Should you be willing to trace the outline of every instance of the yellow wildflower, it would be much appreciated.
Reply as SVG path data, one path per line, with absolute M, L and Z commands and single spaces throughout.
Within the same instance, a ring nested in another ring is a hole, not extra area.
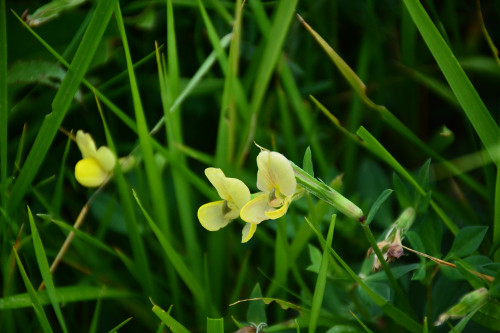
M 257 157 L 258 172 L 257 175 L 257 188 L 262 191 L 253 199 L 246 204 L 241 211 L 240 218 L 252 225 L 248 227 L 250 230 L 255 229 L 260 222 L 270 219 L 277 219 L 285 214 L 293 198 L 297 185 L 293 169 L 288 159 L 280 153 L 262 150 Z
M 207 168 L 204 173 L 208 179 L 216 189 L 222 200 L 208 203 L 201 206 L 197 213 L 199 221 L 204 228 L 210 231 L 216 231 L 224 227 L 239 216 L 241 208 L 250 200 L 250 192 L 247 186 L 239 179 L 226 177 L 221 169 L 215 168 Z M 248 234 L 254 235 L 251 229 L 247 224 L 243 230 L 242 242 L 248 241 Z
M 116 164 L 116 158 L 110 149 L 106 146 L 102 146 L 96 149 L 96 145 L 91 135 L 81 130 L 79 130 L 76 135 L 76 142 L 82 154 L 82 160 L 78 161 L 75 167 L 75 178 L 80 184 L 86 187 L 97 187 L 103 184 L 111 174 Z

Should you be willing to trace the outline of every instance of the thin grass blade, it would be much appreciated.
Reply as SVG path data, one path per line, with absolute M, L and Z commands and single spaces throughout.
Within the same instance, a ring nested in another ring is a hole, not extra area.
M 162 321 L 173 333 L 189 333 L 189 330 L 187 329 L 170 315 L 170 314 L 161 308 L 156 305 L 154 305 L 152 309 L 152 310 Z
M 404 3 L 424 40 L 449 84 L 456 97 L 483 144 L 488 151 L 495 164 L 500 165 L 500 161 L 496 156 L 495 151 L 499 145 L 500 132 L 499 128 L 474 87 L 465 73 L 448 45 L 441 35 L 421 4 L 418 0 L 403 0 Z
M 49 265 L 42 242 L 40 237 L 33 217 L 30 209 L 28 206 L 28 214 L 33 242 L 34 247 L 37 261 L 41 274 L 47 290 L 48 295 L 56 315 L 62 328 L 63 332 L 68 332 L 64 318 L 62 314 L 61 309 L 58 302 L 56 289 L 53 281 L 52 276 Z
M 43 331 L 46 333 L 54 332 L 53 331 L 48 320 L 41 303 L 31 283 L 21 262 L 17 252 L 15 248 L 13 248 L 16 260 L 20 273 L 25 285 L 28 292 L 27 297 L 30 303 L 26 306 L 33 306 L 35 313 Z
M 7 55 L 7 25 L 5 0 L 1 0 L 0 3 L 0 198 L 1 206 L 5 208 L 6 207 L 7 193 L 7 177 L 8 133 L 8 113 L 9 115 L 8 104 L 7 67 L 8 62 Z M 3 227 L 6 223 L 1 223 Z M 4 218 L 0 218 L 1 222 Z
M 314 333 L 317 326 L 325 291 L 328 270 L 330 259 L 330 250 L 332 245 L 334 229 L 335 225 L 336 215 L 332 215 L 332 216 L 329 228 L 321 262 L 313 297 L 312 302 L 311 312 L 308 333 Z
M 205 299 L 205 293 L 198 281 L 186 265 L 184 261 L 171 245 L 143 207 L 135 191 L 132 192 L 138 205 L 151 228 L 156 236 L 162 247 L 166 256 L 167 256 L 179 275 L 190 290 L 200 306 L 204 307 L 206 306 Z

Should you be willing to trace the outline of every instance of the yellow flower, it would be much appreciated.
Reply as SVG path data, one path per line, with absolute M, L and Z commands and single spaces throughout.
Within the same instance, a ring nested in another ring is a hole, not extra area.
M 285 214 L 293 198 L 297 185 L 293 169 L 288 159 L 280 153 L 267 151 L 261 151 L 257 157 L 258 172 L 257 175 L 257 186 L 262 192 L 244 206 L 241 211 L 240 216 L 243 220 L 250 224 L 249 229 L 255 229 L 260 222 L 270 219 L 277 219 Z
M 77 144 L 82 154 L 82 160 L 78 161 L 75 167 L 75 178 L 80 184 L 86 187 L 97 187 L 103 184 L 111 174 L 116 164 L 116 158 L 110 149 L 106 146 L 102 146 L 96 149 L 96 145 L 91 135 L 80 130 L 79 130 L 76 135 Z
M 226 177 L 221 169 L 215 168 L 207 168 L 204 173 L 217 191 L 222 200 L 208 203 L 201 206 L 198 210 L 198 218 L 202 226 L 209 231 L 216 231 L 224 227 L 230 222 L 238 217 L 241 209 L 250 199 L 250 192 L 247 186 L 241 180 L 233 178 Z M 252 236 L 255 230 L 252 231 L 250 227 L 244 226 L 243 233 L 242 242 L 248 241 L 248 235 Z

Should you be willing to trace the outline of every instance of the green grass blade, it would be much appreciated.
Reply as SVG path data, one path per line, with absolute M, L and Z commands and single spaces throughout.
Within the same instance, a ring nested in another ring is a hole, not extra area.
M 330 248 L 330 252 L 332 255 L 348 273 L 351 277 L 366 293 L 385 313 L 401 326 L 414 333 L 420 333 L 422 329 L 421 325 L 405 313 L 374 291 L 353 271 L 337 253 L 334 249 Z M 316 234 L 321 243 L 324 244 L 325 240 L 319 231 L 306 219 L 310 226 Z
M 496 181 L 495 191 L 494 206 L 494 213 L 493 236 L 493 249 L 496 249 L 495 260 L 496 262 L 500 261 L 500 252 L 497 251 L 500 249 L 500 167 L 497 168 Z
M 242 165 L 253 141 L 257 125 L 258 114 L 260 109 L 272 75 L 281 53 L 281 50 L 284 43 L 287 32 L 295 11 L 298 0 L 281 0 L 277 6 L 270 32 L 266 41 L 265 47 L 256 76 L 255 82 L 259 82 L 254 87 L 250 107 L 250 120 L 245 130 L 238 160 L 238 165 Z
M 387 189 L 383 192 L 382 192 L 375 202 L 372 205 L 369 212 L 368 213 L 365 223 L 365 225 L 369 225 L 373 220 L 380 207 L 391 194 L 392 194 L 393 190 L 391 189 Z
M 118 162 L 114 170 L 114 176 L 113 178 L 117 186 L 118 191 L 128 235 L 132 249 L 134 261 L 134 274 L 140 283 L 146 295 L 152 295 L 154 292 L 154 287 L 151 274 L 148 257 L 147 257 L 143 241 L 135 212 L 133 208 L 133 202 L 130 193 L 129 186 L 124 177 L 123 172 L 119 163 Z M 96 99 L 102 122 L 108 146 L 116 157 L 116 150 L 115 145 L 102 112 L 102 110 L 98 99 Z
M 124 326 L 134 318 L 131 317 L 129 318 L 128 318 L 116 326 L 107 333 L 113 333 L 118 332 L 118 330 Z
M 61 161 L 61 165 L 59 173 L 56 182 L 53 196 L 52 197 L 51 208 L 51 212 L 53 216 L 59 216 L 60 214 L 62 204 L 63 192 L 63 184 L 66 167 L 66 163 L 71 144 L 71 139 L 72 138 L 68 137 L 64 152 Z
M 332 216 L 329 228 L 321 262 L 312 301 L 311 313 L 310 317 L 309 328 L 308 332 L 313 333 L 316 331 L 317 323 L 320 313 L 325 291 L 328 270 L 330 259 L 330 250 L 332 245 L 334 229 L 335 225 L 336 215 L 332 215 Z
M 370 134 L 364 127 L 359 127 L 361 128 L 357 131 L 357 135 L 364 140 L 367 149 L 387 163 L 397 172 L 411 184 L 416 188 L 418 192 L 425 197 L 426 193 L 413 177 L 377 140 L 377 139 Z M 450 230 L 455 235 L 458 231 L 458 227 L 442 210 L 432 199 L 431 201 L 431 205 L 436 213 Z
M 214 318 L 207 318 L 207 333 L 224 333 L 224 318 L 212 319 Z
M 498 148 L 499 144 L 500 130 L 475 89 L 460 65 L 449 47 L 418 0 L 403 0 L 404 3 L 424 40 L 449 84 L 456 97 L 483 144 L 486 148 L 495 163 L 499 166 L 500 162 L 493 151 Z
M 28 206 L 28 214 L 36 257 L 41 274 L 47 290 L 48 295 L 56 315 L 62 328 L 63 332 L 68 332 L 57 298 L 57 294 L 55 286 L 53 281 L 52 276 L 49 265 L 42 242 L 35 224 L 30 208 Z
M 25 285 L 28 292 L 27 298 L 29 302 L 28 306 L 33 306 L 35 313 L 44 333 L 54 332 L 53 331 L 47 318 L 40 301 L 33 287 L 19 258 L 17 251 L 13 248 L 16 260 L 20 273 Z
M 240 103 L 244 116 L 248 121 L 247 110 L 247 104 L 237 77 L 239 69 L 241 36 L 242 14 L 241 0 L 237 0 L 235 8 L 235 20 L 233 26 L 233 36 L 230 47 L 228 60 L 220 59 L 221 65 L 226 67 L 224 71 L 225 77 L 217 136 L 216 154 L 215 159 L 217 166 L 224 168 L 233 160 L 236 141 L 236 110 L 237 108 L 235 95 L 237 91 L 239 95 L 237 100 L 244 101 Z
M 124 48 L 128 71 L 133 101 L 140 146 L 145 168 L 156 218 L 162 231 L 167 235 L 171 235 L 168 217 L 167 202 L 163 186 L 161 174 L 154 157 L 153 149 L 149 137 L 149 133 L 136 79 L 133 68 L 131 56 L 119 3 L 117 2 L 115 9 L 115 15 Z
M 190 290 L 200 306 L 204 308 L 206 306 L 205 293 L 198 281 L 186 265 L 181 257 L 167 240 L 161 231 L 154 222 L 143 207 L 135 191 L 132 192 L 138 205 L 152 230 L 156 236 L 166 255 L 183 281 Z
M 54 99 L 52 103 L 52 113 L 46 116 L 28 156 L 12 189 L 8 204 L 9 212 L 15 212 L 28 190 L 39 169 L 64 118 L 67 112 L 75 94 L 89 66 L 94 54 L 107 26 L 113 10 L 114 6 L 116 0 L 110 1 L 99 1 L 96 8 L 94 15 L 83 37 L 79 47 Z
M 114 256 L 118 254 L 111 248 L 99 240 L 78 229 L 75 228 L 69 224 L 54 219 L 50 219 L 51 223 L 52 222 L 62 229 L 74 233 L 76 237 L 80 238 L 86 242 Z
M 99 318 L 101 310 L 101 301 L 102 300 L 98 299 L 96 305 L 90 326 L 89 331 L 89 333 L 97 333 Z
M 189 333 L 189 330 L 187 329 L 170 315 L 170 314 L 161 308 L 156 305 L 154 305 L 152 309 L 152 310 L 170 330 L 174 333 Z
M 5 208 L 6 207 L 7 193 L 7 172 L 8 138 L 8 117 L 9 113 L 8 106 L 7 68 L 7 28 L 6 13 L 5 0 L 1 0 L 0 3 L 0 198 L 1 206 Z M 4 221 L 1 217 L 0 221 Z M 2 225 L 6 225 L 3 222 Z

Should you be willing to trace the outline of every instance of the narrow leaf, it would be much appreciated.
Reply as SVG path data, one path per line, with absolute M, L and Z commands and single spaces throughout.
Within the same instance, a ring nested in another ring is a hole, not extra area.
M 318 277 L 316 283 L 312 302 L 311 315 L 309 326 L 309 332 L 314 333 L 318 324 L 318 320 L 325 291 L 328 269 L 330 258 L 329 254 L 332 244 L 334 229 L 335 225 L 336 215 L 332 215 L 330 226 L 328 231 L 326 243 L 324 245 L 324 249 L 319 271 Z
M 371 207 L 366 220 L 366 225 L 369 225 L 373 220 L 380 207 L 387 199 L 392 193 L 394 191 L 391 189 L 386 189 L 385 191 L 381 193 L 379 197 L 376 200 Z
M 53 282 L 52 275 L 50 271 L 49 265 L 42 242 L 36 227 L 31 211 L 28 206 L 28 214 L 31 230 L 35 253 L 38 264 L 43 280 L 46 286 L 48 295 L 62 329 L 65 332 L 67 332 L 67 328 L 57 299 L 57 295 L 55 286 Z

